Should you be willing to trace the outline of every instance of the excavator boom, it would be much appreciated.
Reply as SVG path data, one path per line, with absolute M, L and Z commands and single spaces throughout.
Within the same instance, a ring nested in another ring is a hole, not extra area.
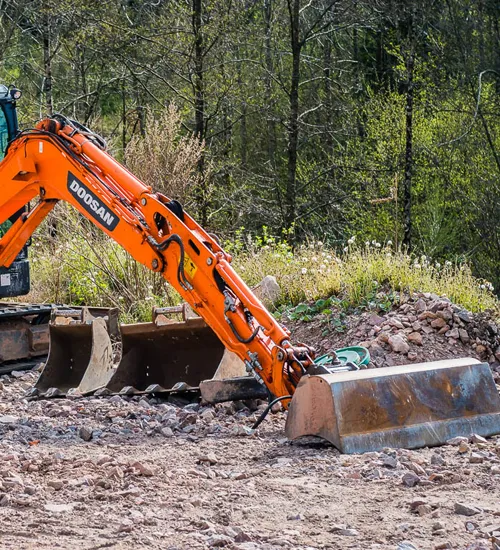
M 289 341 L 289 333 L 272 316 L 232 268 L 230 255 L 174 201 L 146 186 L 107 153 L 100 138 L 78 124 L 60 115 L 40 121 L 35 129 L 22 132 L 10 144 L 0 168 L 2 191 L 0 195 L 0 221 L 7 219 L 31 201 L 36 203 L 31 211 L 22 213 L 0 240 L 0 265 L 9 267 L 32 234 L 60 199 L 70 203 L 84 216 L 115 240 L 138 261 L 165 278 L 201 318 L 210 326 L 227 349 L 237 354 L 244 362 L 247 370 L 257 376 L 275 397 L 291 396 L 300 378 L 312 361 L 312 350 L 303 346 L 294 348 Z

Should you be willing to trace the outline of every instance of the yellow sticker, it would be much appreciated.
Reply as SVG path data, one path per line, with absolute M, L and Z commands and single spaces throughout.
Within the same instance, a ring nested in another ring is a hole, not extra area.
M 189 255 L 185 253 L 184 256 L 184 270 L 187 276 L 188 275 L 192 280 L 198 268 L 197 267 Z

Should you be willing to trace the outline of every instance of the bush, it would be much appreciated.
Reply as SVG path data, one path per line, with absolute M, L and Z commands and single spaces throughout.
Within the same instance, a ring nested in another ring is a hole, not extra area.
M 446 262 L 442 265 L 424 256 L 414 257 L 400 250 L 394 250 L 390 240 L 383 244 L 374 241 L 357 245 L 355 238 L 351 238 L 341 254 L 319 242 L 310 242 L 299 246 L 295 251 L 285 242 L 267 236 L 265 230 L 263 237 L 245 239 L 241 230 L 233 243 L 228 243 L 229 248 L 235 252 L 234 267 L 250 285 L 255 285 L 266 275 L 274 275 L 283 290 L 280 303 L 294 305 L 306 301 L 314 301 L 336 295 L 347 305 L 356 306 L 369 303 L 383 286 L 387 286 L 390 292 L 429 292 L 444 296 L 473 312 L 483 311 L 488 309 L 499 310 L 499 303 L 491 283 L 475 278 L 467 264 Z

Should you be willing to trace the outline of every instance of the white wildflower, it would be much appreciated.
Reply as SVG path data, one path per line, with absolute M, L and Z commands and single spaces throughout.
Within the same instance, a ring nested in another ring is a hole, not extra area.
M 377 242 L 375 242 L 375 246 L 376 248 L 380 248 L 381 247 L 381 243 Z
M 392 246 L 393 243 L 392 240 L 388 240 L 387 242 L 387 246 Z
M 414 266 L 416 269 L 420 269 L 421 267 L 421 265 L 417 263 L 415 263 Z
M 487 287 L 483 284 L 480 285 L 481 290 L 485 290 L 486 288 Z
M 326 258 L 327 261 L 331 261 L 332 257 L 331 255 L 327 255 Z
M 301 271 L 302 275 L 306 275 L 307 273 L 307 268 L 302 268 Z
M 347 248 L 349 247 L 344 247 L 343 251 L 346 253 L 347 253 L 349 249 Z
M 366 247 L 369 247 L 370 246 L 370 242 L 368 241 L 366 241 L 365 244 Z
M 445 266 L 451 266 L 452 264 L 452 262 L 450 261 L 445 261 Z
M 325 264 L 321 264 L 320 266 L 320 270 L 322 270 L 326 269 L 326 265 Z
M 314 255 L 311 259 L 312 262 L 317 262 L 318 260 L 319 259 L 315 256 Z
M 441 266 L 442 265 L 438 262 L 437 261 L 435 265 L 438 270 Z

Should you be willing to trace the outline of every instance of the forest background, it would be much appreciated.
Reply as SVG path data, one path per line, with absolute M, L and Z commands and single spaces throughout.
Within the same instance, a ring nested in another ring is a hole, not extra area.
M 500 287 L 500 4 L 493 0 L 386 1 L 382 0 L 184 0 L 0 0 L 0 81 L 23 89 L 19 111 L 22 127 L 31 127 L 38 118 L 58 111 L 91 127 L 108 140 L 110 151 L 143 180 L 179 200 L 203 226 L 218 233 L 225 240 L 245 245 L 243 233 L 265 241 L 271 235 L 293 246 L 316 241 L 341 251 L 352 236 L 358 242 L 388 243 L 441 264 L 467 261 L 474 273 Z

